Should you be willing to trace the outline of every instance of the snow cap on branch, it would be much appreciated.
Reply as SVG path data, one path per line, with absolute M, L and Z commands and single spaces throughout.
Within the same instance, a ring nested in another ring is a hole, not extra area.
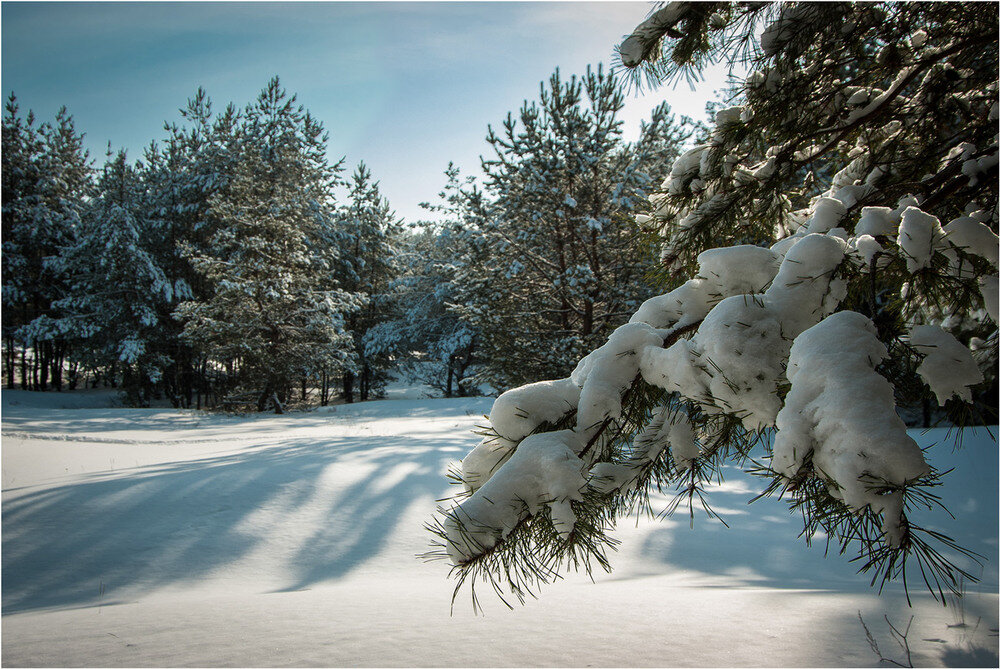
M 569 411 L 577 407 L 580 397 L 580 388 L 581 384 L 570 378 L 537 382 L 509 390 L 503 393 L 495 400 L 489 416 L 490 422 L 495 431 L 506 439 L 516 442 L 528 435 L 544 422 L 555 423 Z
M 616 329 L 605 344 L 586 356 L 573 371 L 572 380 L 581 387 L 576 425 L 579 432 L 586 433 L 597 427 L 607 418 L 618 418 L 621 413 L 621 397 L 638 373 L 641 352 L 648 347 L 661 347 L 664 339 L 646 323 L 628 323 Z
M 725 297 L 762 291 L 773 279 L 780 263 L 780 256 L 769 249 L 748 245 L 741 245 L 732 247 L 711 249 L 703 252 L 698 256 L 699 269 L 696 277 L 670 292 L 646 300 L 631 318 L 629 322 L 644 322 L 656 328 L 669 328 L 678 329 L 702 320 L 716 303 Z
M 627 67 L 636 67 L 651 55 L 653 47 L 665 34 L 670 34 L 688 11 L 690 3 L 686 2 L 671 2 L 653 14 L 639 25 L 633 32 L 619 47 L 622 63 Z
M 522 441 L 513 455 L 490 479 L 470 497 L 450 511 L 445 521 L 448 542 L 447 549 L 453 563 L 459 565 L 491 548 L 500 539 L 510 533 L 522 518 L 539 512 L 543 504 L 550 504 L 553 521 L 559 532 L 567 533 L 572 530 L 574 518 L 569 501 L 581 499 L 586 482 L 584 475 L 587 467 L 577 454 L 584 447 L 580 435 L 568 429 L 532 435 Z
M 927 214 L 916 207 L 910 206 L 904 210 L 899 230 L 898 244 L 906 258 L 907 269 L 911 274 L 929 266 L 934 252 L 947 248 L 943 241 L 945 236 L 939 220 L 934 216 Z
M 950 397 L 957 396 L 963 401 L 968 402 L 972 400 L 970 387 L 983 381 L 983 376 L 976 364 L 969 349 L 963 345 L 952 335 L 936 325 L 921 325 L 913 328 L 909 334 L 909 344 L 925 356 L 917 371 L 935 394 L 938 404 L 943 406 Z
M 829 493 L 856 511 L 868 506 L 883 516 L 883 530 L 890 545 L 898 545 L 904 533 L 901 486 L 930 472 L 918 445 L 907 435 L 905 423 L 896 415 L 892 386 L 875 371 L 875 366 L 887 355 L 885 346 L 878 340 L 874 325 L 859 313 L 844 311 L 828 317 L 799 336 L 791 347 L 786 377 L 792 384 L 776 422 L 778 429 L 773 446 L 772 469 L 793 480 L 811 462 L 812 471 L 827 483 Z

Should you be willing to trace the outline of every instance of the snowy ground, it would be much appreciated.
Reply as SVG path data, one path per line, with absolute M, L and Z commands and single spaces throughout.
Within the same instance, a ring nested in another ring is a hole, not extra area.
M 931 451 L 935 465 L 955 464 L 944 498 L 959 520 L 940 522 L 940 528 L 989 558 L 980 584 L 972 586 L 962 606 L 943 607 L 921 593 L 909 609 L 899 588 L 890 588 L 879 598 L 841 557 L 822 557 L 822 545 L 809 549 L 796 537 L 799 521 L 779 502 L 764 500 L 747 507 L 757 482 L 735 474 L 711 497 L 733 529 L 701 517 L 690 530 L 686 518 L 630 524 L 618 531 L 623 543 L 612 575 L 572 576 L 543 590 L 539 599 L 509 612 L 484 589 L 486 616 L 474 616 L 466 593 L 460 594 L 452 616 L 446 564 L 418 561 L 430 538 L 423 526 L 448 488 L 442 473 L 477 442 L 470 430 L 489 408 L 490 399 L 420 399 L 422 393 L 394 391 L 387 400 L 283 416 L 225 417 L 188 411 L 108 408 L 108 393 L 2 393 L 2 661 L 4 665 L 117 666 L 172 665 L 235 666 L 876 666 L 858 617 L 860 611 L 886 656 L 903 661 L 902 650 L 890 639 L 884 615 L 900 627 L 914 616 L 908 639 L 915 665 L 997 666 L 998 508 L 997 444 L 984 430 L 966 436 L 963 448 L 954 453 L 942 430 L 916 437 L 924 444 L 942 442 Z

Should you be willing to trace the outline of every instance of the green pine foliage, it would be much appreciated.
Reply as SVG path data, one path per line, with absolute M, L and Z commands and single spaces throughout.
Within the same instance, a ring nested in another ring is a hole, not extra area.
M 340 283 L 345 289 L 358 294 L 364 305 L 348 316 L 347 327 L 354 339 L 353 356 L 356 365 L 342 374 L 342 394 L 347 402 L 353 402 L 357 390 L 357 398 L 364 401 L 382 396 L 394 362 L 390 353 L 374 340 L 380 325 L 393 319 L 393 303 L 389 295 L 391 286 L 401 271 L 397 250 L 401 226 L 368 167 L 362 162 L 352 175 L 348 199 L 340 214 L 339 236 L 342 252 L 337 271 Z
M 239 150 L 237 135 L 241 114 L 231 103 L 218 116 L 213 113 L 211 100 L 204 89 L 199 88 L 181 112 L 185 125 L 165 124 L 166 136 L 162 143 L 151 143 L 138 167 L 145 186 L 145 195 L 141 203 L 150 222 L 150 242 L 160 266 L 183 299 L 204 300 L 211 296 L 211 287 L 188 260 L 192 253 L 208 253 L 209 239 L 218 226 L 209 201 L 226 190 L 233 175 Z M 172 316 L 177 304 L 170 303 L 158 314 L 161 326 L 160 349 L 168 361 L 159 389 L 178 407 L 201 407 L 202 401 L 226 393 L 226 376 L 220 374 L 218 365 L 181 336 L 185 324 Z
M 483 160 L 484 180 L 482 191 L 470 191 L 470 209 L 482 208 L 472 222 L 482 239 L 476 242 L 479 273 L 463 282 L 467 296 L 461 303 L 459 314 L 477 333 L 479 347 L 487 351 L 476 379 L 500 390 L 536 379 L 564 376 L 584 353 L 596 345 L 650 293 L 643 280 L 652 267 L 652 254 L 633 216 L 688 136 L 669 114 L 665 105 L 655 110 L 639 141 L 632 145 L 622 140 L 620 113 L 624 103 L 623 91 L 613 78 L 599 68 L 565 81 L 557 70 L 540 88 L 539 101 L 525 102 L 516 116 L 509 113 L 499 129 L 490 128 L 487 138 L 494 156 Z
M 160 382 L 170 361 L 159 348 L 163 313 L 185 296 L 183 287 L 170 281 L 156 262 L 155 255 L 148 247 L 152 227 L 141 210 L 142 183 L 136 170 L 129 165 L 124 151 L 108 158 L 97 184 L 96 196 L 88 204 L 77 232 L 77 241 L 49 259 L 48 265 L 66 276 L 69 286 L 65 294 L 53 303 L 57 316 L 51 320 L 37 319 L 31 325 L 72 342 L 74 357 L 84 368 L 97 369 L 116 366 L 122 375 L 122 386 L 130 405 L 148 405 L 156 384 Z
M 218 229 L 208 237 L 209 253 L 190 252 L 193 267 L 213 289 L 209 300 L 182 302 L 175 315 L 185 323 L 183 337 L 212 359 L 235 361 L 239 371 L 237 391 L 255 393 L 257 410 L 264 410 L 271 400 L 280 412 L 296 380 L 325 368 L 351 368 L 350 336 L 345 328 L 345 313 L 358 308 L 358 298 L 339 289 L 326 291 L 316 285 L 310 239 L 316 234 L 323 207 L 329 205 L 335 174 L 325 161 L 325 135 L 320 124 L 288 96 L 275 78 L 243 115 L 239 160 L 226 189 L 210 198 L 209 205 Z
M 57 314 L 53 303 L 67 291 L 68 277 L 46 260 L 76 241 L 76 231 L 93 186 L 90 159 L 83 147 L 83 136 L 76 131 L 73 119 L 64 108 L 59 110 L 54 121 L 38 124 L 30 111 L 22 117 L 16 98 L 12 93 L 7 101 L 2 122 L 3 145 L 2 160 L 3 198 L 2 221 L 3 255 L 3 330 L 4 362 L 8 387 L 14 387 L 15 373 L 19 367 L 21 388 L 46 391 L 50 382 L 57 389 L 62 389 L 64 364 L 70 352 L 70 343 L 48 324 Z M 39 318 L 35 328 L 30 325 Z
M 329 162 L 325 128 L 273 79 L 254 102 L 242 110 L 231 104 L 216 114 L 207 93 L 200 88 L 181 111 L 182 122 L 165 124 L 165 139 L 149 144 L 141 160 L 130 164 L 123 153 L 111 155 L 96 180 L 70 116 L 63 109 L 54 122 L 37 125 L 31 114 L 23 118 L 12 95 L 3 121 L 4 235 L 4 370 L 8 387 L 14 387 L 18 370 L 22 387 L 41 390 L 62 385 L 61 371 L 69 369 L 71 389 L 81 377 L 123 389 L 125 402 L 141 405 L 166 396 L 175 406 L 237 410 L 283 409 L 288 401 L 308 402 L 315 388 L 324 404 L 331 400 L 334 382 L 361 371 L 364 398 L 376 396 L 390 358 L 365 354 L 365 330 L 379 317 L 394 270 L 392 237 L 398 224 L 364 165 L 356 173 L 348 204 L 338 205 L 334 193 L 343 183 L 341 162 Z

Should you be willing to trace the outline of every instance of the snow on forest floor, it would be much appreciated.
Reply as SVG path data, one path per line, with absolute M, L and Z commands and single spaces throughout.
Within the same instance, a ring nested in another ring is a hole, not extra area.
M 941 469 L 955 466 L 942 495 L 958 520 L 936 517 L 929 522 L 988 558 L 980 583 L 972 585 L 961 606 L 942 607 L 913 583 L 913 608 L 896 585 L 877 597 L 843 557 L 824 558 L 822 542 L 808 549 L 797 536 L 801 523 L 780 501 L 762 500 L 746 507 L 760 484 L 736 471 L 710 497 L 732 529 L 699 514 L 692 530 L 685 515 L 662 521 L 643 520 L 620 527 L 614 574 L 574 575 L 542 589 L 541 597 L 509 612 L 485 586 L 480 593 L 487 615 L 474 616 L 467 590 L 460 593 L 452 615 L 447 564 L 416 559 L 429 545 L 423 525 L 449 490 L 443 472 L 477 443 L 471 431 L 489 409 L 490 399 L 418 399 L 422 393 L 394 391 L 391 399 L 287 415 L 237 417 L 176 410 L 111 408 L 107 392 L 48 394 L 2 391 L 2 663 L 6 666 L 865 666 L 878 665 L 858 618 L 860 612 L 886 657 L 905 662 L 903 652 L 892 640 L 884 616 L 902 630 L 913 615 L 908 641 L 914 665 L 997 666 L 998 444 L 984 429 L 967 434 L 956 452 L 942 429 L 914 435 L 923 445 L 934 443 L 933 463 Z

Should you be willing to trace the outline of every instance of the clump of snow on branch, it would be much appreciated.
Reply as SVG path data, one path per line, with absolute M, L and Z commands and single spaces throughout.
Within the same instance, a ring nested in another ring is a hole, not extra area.
M 504 438 L 516 442 L 528 435 L 544 422 L 555 423 L 568 411 L 576 407 L 580 397 L 580 384 L 576 383 L 570 378 L 558 380 L 543 381 L 512 389 L 500 395 L 494 403 L 489 416 L 491 426 Z
M 898 218 L 894 223 L 892 219 L 892 210 L 887 207 L 868 206 L 861 209 L 861 216 L 855 227 L 855 234 L 859 236 L 863 235 L 876 236 L 895 236 L 898 231 Z
M 746 245 L 712 249 L 698 255 L 699 270 L 696 277 L 670 292 L 646 300 L 631 318 L 630 322 L 644 322 L 656 328 L 667 328 L 678 329 L 702 320 L 712 307 L 722 299 L 729 296 L 761 291 L 771 282 L 778 270 L 780 257 L 769 249 Z
M 909 344 L 925 356 L 917 371 L 934 393 L 939 405 L 943 406 L 948 399 L 954 395 L 966 402 L 972 402 L 971 387 L 983 381 L 983 376 L 976 364 L 969 349 L 963 345 L 952 335 L 936 325 L 921 325 L 913 328 L 909 334 Z
M 483 439 L 461 462 L 461 477 L 464 489 L 469 492 L 474 492 L 484 484 L 507 458 L 514 452 L 518 442 L 510 440 L 500 436 L 491 436 Z
M 633 32 L 619 47 L 619 51 L 623 64 L 627 67 L 633 67 L 639 64 L 663 35 L 671 30 L 684 16 L 689 8 L 686 2 L 671 2 L 653 14 L 636 28 Z
M 581 387 L 576 424 L 576 429 L 583 434 L 588 433 L 609 418 L 618 418 L 621 413 L 621 395 L 632 382 L 638 372 L 641 351 L 662 346 L 664 340 L 646 323 L 628 323 L 616 329 L 605 344 L 582 359 L 571 376 L 572 381 Z
M 510 390 L 500 395 L 494 402 L 489 418 L 491 427 L 496 434 L 485 437 L 463 460 L 461 466 L 463 484 L 467 491 L 473 492 L 487 482 L 500 465 L 514 450 L 519 442 L 544 423 L 555 423 L 568 412 L 576 409 L 580 396 L 580 387 L 569 378 L 559 380 L 538 382 Z
M 947 240 L 959 250 L 967 254 L 981 257 L 995 268 L 998 264 L 998 247 L 1000 247 L 1000 237 L 985 224 L 989 219 L 989 213 L 981 210 L 969 215 L 959 217 L 949 222 L 943 229 L 947 236 Z
M 907 270 L 912 273 L 929 266 L 934 252 L 946 248 L 944 244 L 944 232 L 937 218 L 911 206 L 904 211 L 899 229 L 898 242 L 907 262 Z
M 708 314 L 691 340 L 680 340 L 667 349 L 646 349 L 641 367 L 645 381 L 700 404 L 707 413 L 733 413 L 739 415 L 747 429 L 759 429 L 773 424 L 782 403 L 776 393 L 792 339 L 835 308 L 844 295 L 844 283 L 832 276 L 844 257 L 845 243 L 838 238 L 814 234 L 801 238 L 787 253 L 767 291 L 751 295 L 734 295 L 722 300 Z
M 479 490 L 452 510 L 445 522 L 448 539 L 448 552 L 454 564 L 460 564 L 486 551 L 511 532 L 523 517 L 538 513 L 544 503 L 550 505 L 553 522 L 560 533 L 569 534 L 575 521 L 570 501 L 582 499 L 582 492 L 586 486 L 585 463 L 576 455 L 582 448 L 581 436 L 569 429 L 532 435 L 522 441 L 512 457 Z
M 918 446 L 906 433 L 906 426 L 896 414 L 892 387 L 874 368 L 887 354 L 885 346 L 878 340 L 874 326 L 867 318 L 854 312 L 844 311 L 830 316 L 800 335 L 791 347 L 787 376 L 792 385 L 776 421 L 777 431 L 773 447 L 772 469 L 792 480 L 811 462 L 812 471 L 827 483 L 829 493 L 857 511 L 867 506 L 883 516 L 883 529 L 890 545 L 899 545 L 904 531 L 902 513 L 902 486 L 928 473 L 929 469 Z
M 761 47 L 766 55 L 773 56 L 782 50 L 785 46 L 800 33 L 800 23 L 806 20 L 813 11 L 808 3 L 789 3 L 783 5 L 778 18 L 767 26 L 761 36 Z

